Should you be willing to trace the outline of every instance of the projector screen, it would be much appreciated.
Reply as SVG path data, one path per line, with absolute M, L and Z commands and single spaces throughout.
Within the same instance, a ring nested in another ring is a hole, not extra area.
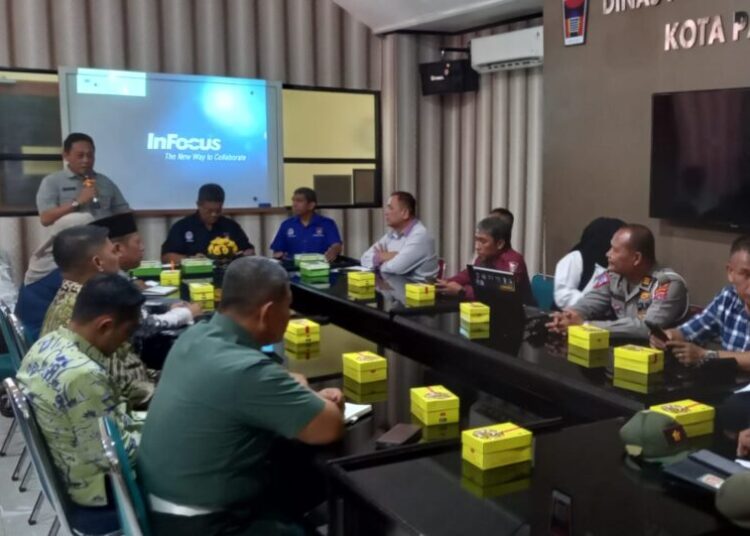
M 118 185 L 134 210 L 191 209 L 195 207 L 198 188 L 206 182 L 220 183 L 226 193 L 225 208 L 255 208 L 261 206 L 279 206 L 282 162 L 281 145 L 281 83 L 260 80 L 203 76 L 76 68 L 61 68 L 59 72 L 62 128 L 64 137 L 71 132 L 83 132 L 92 136 L 96 146 L 95 170 L 108 176 Z

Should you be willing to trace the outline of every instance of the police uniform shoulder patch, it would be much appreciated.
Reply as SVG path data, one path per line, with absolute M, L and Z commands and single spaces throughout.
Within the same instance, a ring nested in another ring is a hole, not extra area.
M 659 284 L 654 292 L 654 301 L 664 301 L 667 297 L 669 288 L 671 283 L 667 281 Z
M 594 285 L 594 288 L 597 289 L 607 285 L 610 283 L 610 277 L 608 272 L 605 272 L 600 275 L 597 278 Z

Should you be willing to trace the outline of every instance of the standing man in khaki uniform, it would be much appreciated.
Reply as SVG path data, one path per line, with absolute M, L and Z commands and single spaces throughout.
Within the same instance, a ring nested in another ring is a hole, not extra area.
M 612 238 L 611 247 L 607 254 L 608 271 L 599 276 L 592 290 L 573 306 L 560 313 L 554 313 L 552 321 L 547 326 L 550 331 L 564 333 L 568 326 L 588 323 L 609 330 L 614 337 L 622 337 L 648 339 L 649 333 L 646 321 L 665 328 L 676 325 L 686 314 L 689 305 L 687 288 L 683 278 L 671 269 L 657 266 L 654 236 L 646 226 L 631 224 L 619 229 Z M 613 316 L 616 320 L 607 320 Z

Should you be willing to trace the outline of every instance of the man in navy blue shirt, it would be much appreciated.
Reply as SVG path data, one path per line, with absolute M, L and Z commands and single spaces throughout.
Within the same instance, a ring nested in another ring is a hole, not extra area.
M 166 240 L 162 246 L 162 261 L 167 263 L 172 262 L 179 263 L 184 257 L 206 256 L 209 244 L 216 237 L 226 237 L 232 239 L 237 245 L 240 252 L 245 255 L 255 255 L 254 246 L 250 243 L 246 234 L 237 222 L 222 215 L 225 193 L 221 185 L 208 183 L 202 186 L 199 190 L 197 205 L 197 210 L 194 214 L 184 218 L 175 223 L 170 230 Z
M 746 371 L 750 370 L 750 236 L 742 236 L 734 241 L 731 247 L 729 261 L 727 265 L 727 275 L 729 282 L 704 310 L 677 328 L 666 331 L 669 341 L 665 343 L 652 336 L 651 341 L 652 345 L 660 348 L 669 347 L 677 358 L 683 365 L 698 365 L 712 359 L 727 358 L 735 358 L 742 369 Z M 704 344 L 714 339 L 721 339 L 721 350 L 706 349 L 696 343 Z
M 292 209 L 294 216 L 284 221 L 281 225 L 271 245 L 271 249 L 275 258 L 293 258 L 294 254 L 309 253 L 317 253 L 324 254 L 329 262 L 333 261 L 342 252 L 342 241 L 338 229 L 334 220 L 316 213 L 317 199 L 315 191 L 309 188 L 303 187 L 295 190 L 292 199 Z

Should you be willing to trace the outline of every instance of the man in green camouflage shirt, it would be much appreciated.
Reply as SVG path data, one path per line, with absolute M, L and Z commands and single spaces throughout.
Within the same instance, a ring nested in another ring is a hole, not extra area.
M 89 280 L 81 290 L 72 313 L 69 327 L 61 327 L 43 337 L 35 343 L 24 358 L 16 379 L 29 400 L 55 463 L 74 503 L 84 515 L 96 512 L 98 520 L 111 510 L 113 524 L 117 528 L 116 512 L 108 499 L 105 481 L 107 466 L 102 447 L 98 420 L 103 416 L 111 416 L 121 431 L 126 452 L 133 461 L 140 436 L 140 423 L 127 411 L 127 403 L 106 368 L 108 357 L 129 338 L 138 325 L 143 298 L 137 288 L 117 275 L 97 275 Z
M 108 232 L 105 228 L 89 225 L 70 228 L 58 234 L 53 243 L 53 256 L 62 273 L 63 283 L 46 314 L 40 336 L 44 336 L 60 327 L 67 326 L 82 284 L 98 273 L 118 274 L 119 270 L 119 262 L 114 246 L 108 237 Z M 134 407 L 142 406 L 151 399 L 154 389 L 154 383 L 150 380 L 145 366 L 133 349 L 129 342 L 125 342 L 114 354 L 106 359 L 106 368 L 120 387 L 121 391 Z

